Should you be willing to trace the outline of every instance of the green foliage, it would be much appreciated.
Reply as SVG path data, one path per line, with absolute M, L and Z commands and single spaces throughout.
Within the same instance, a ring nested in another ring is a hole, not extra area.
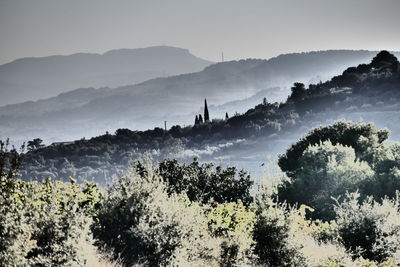
M 49 181 L 44 183 L 24 182 L 15 178 L 22 159 L 16 150 L 7 151 L 6 143 L 1 143 L 0 156 L 1 181 L 0 188 L 0 263 L 6 266 L 81 266 L 87 264 L 83 248 L 92 231 L 98 247 L 128 267 L 137 264 L 156 266 L 297 266 L 393 267 L 400 265 L 400 196 L 396 191 L 400 185 L 400 144 L 388 145 L 385 141 L 388 137 L 388 130 L 379 131 L 371 124 L 340 121 L 331 126 L 317 128 L 293 146 L 278 161 L 289 179 L 279 186 L 277 194 L 271 187 L 260 186 L 256 195 L 249 194 L 253 183 L 248 174 L 233 167 L 225 168 L 211 164 L 201 164 L 196 160 L 189 164 L 181 164 L 175 160 L 166 160 L 155 166 L 147 162 L 137 162 L 131 170 L 114 182 L 108 192 L 101 195 L 95 184 L 79 185 L 71 178 L 71 184 Z M 125 138 L 133 133 L 120 130 L 119 135 Z M 340 196 L 358 189 L 360 193 L 348 193 L 343 202 Z M 163 131 L 156 130 L 153 134 L 164 135 Z
M 332 220 L 335 216 L 332 208 L 334 203 L 332 197 L 337 197 L 346 193 L 358 190 L 363 198 L 370 195 L 378 200 L 386 196 L 394 198 L 396 190 L 400 190 L 400 145 L 396 143 L 389 145 L 385 142 L 389 135 L 388 130 L 376 130 L 374 124 L 358 123 L 353 123 L 345 121 L 339 121 L 330 126 L 316 128 L 287 150 L 286 154 L 279 157 L 279 165 L 289 178 L 280 185 L 278 194 L 281 199 L 293 204 L 297 203 L 309 205 L 317 210 L 311 216 L 327 220 Z
M 400 190 L 400 143 L 395 143 L 390 146 L 382 146 L 379 150 L 375 150 L 374 156 L 375 160 L 373 166 L 375 172 L 375 176 L 374 180 L 369 183 L 365 185 L 365 190 L 367 194 L 375 197 L 375 199 L 380 199 L 386 196 L 393 198 L 396 194 L 396 190 Z
M 321 126 L 313 129 L 306 135 L 288 149 L 285 154 L 280 156 L 278 163 L 281 169 L 290 177 L 296 176 L 296 172 L 302 167 L 300 159 L 306 149 L 311 145 L 316 145 L 329 140 L 334 145 L 339 144 L 352 147 L 354 149 L 357 159 L 363 161 L 370 163 L 372 163 L 374 159 L 374 151 L 384 144 L 389 136 L 389 131 L 385 129 L 377 131 L 373 123 L 354 123 L 342 120 L 336 122 L 332 125 L 328 126 Z
M 261 193 L 260 195 L 256 200 L 255 221 L 253 233 L 253 238 L 255 242 L 254 251 L 258 258 L 260 264 L 268 266 L 293 266 L 297 265 L 305 267 L 306 259 L 301 250 L 303 248 L 302 241 L 303 236 L 297 235 L 302 233 L 298 232 L 299 222 L 304 219 L 301 213 L 297 210 L 293 208 L 290 208 L 285 204 L 275 202 L 267 195 Z
M 240 232 L 245 234 L 250 235 L 253 228 L 254 220 L 254 212 L 246 208 L 241 202 L 237 203 L 234 203 L 230 203 L 222 204 L 216 204 L 215 207 L 210 206 L 207 210 L 206 214 L 208 221 L 208 227 L 210 232 L 215 236 L 222 236 Z
M 254 244 L 252 236 L 255 215 L 253 211 L 247 208 L 240 202 L 236 203 L 216 204 L 206 208 L 205 214 L 207 218 L 208 229 L 211 235 L 220 240 L 220 253 L 219 266 L 242 266 L 245 264 L 249 265 L 253 257 L 251 249 Z
M 3 185 L 0 189 L 1 193 L 0 200 L 0 262 L 5 266 L 84 266 L 86 261 L 83 248 L 89 238 L 89 227 L 94 207 L 99 198 L 98 191 L 94 185 L 90 184 L 82 186 L 75 184 L 69 185 L 59 182 L 47 181 L 43 184 L 35 182 L 26 183 L 19 180 L 14 180 L 12 188 Z
M 175 263 L 184 264 L 194 264 L 200 260 L 207 262 L 210 258 L 210 247 L 206 245 L 210 237 L 207 230 L 207 226 L 203 210 L 195 203 L 189 202 L 184 195 L 167 194 L 167 185 L 163 182 L 162 178 L 155 173 L 153 167 L 148 165 L 142 165 L 143 169 L 140 173 L 136 167 L 122 177 L 118 181 L 111 189 L 108 195 L 104 200 L 97 217 L 97 222 L 94 227 L 93 232 L 99 246 L 114 253 L 115 258 L 121 257 L 124 264 L 129 266 L 140 262 L 155 266 L 167 266 Z
M 48 179 L 45 183 L 31 182 L 24 182 L 16 178 L 22 158 L 15 149 L 7 150 L 7 142 L 0 142 L 0 262 L 2 266 L 84 266 L 86 261 L 83 251 L 83 247 L 89 237 L 89 227 L 95 206 L 99 199 L 99 193 L 95 184 L 78 185 L 74 183 L 70 185 L 59 182 L 53 182 Z
M 338 226 L 335 220 L 327 221 L 323 221 L 316 219 L 318 220 L 315 220 L 311 221 L 310 225 L 312 233 L 313 238 L 318 242 L 323 243 L 334 243 L 336 244 L 340 242 L 340 237 L 338 231 Z
M 17 175 L 22 161 L 22 156 L 15 148 L 9 149 L 9 138 L 5 141 L 0 140 L 0 182 L 2 187 L 8 187 L 12 186 L 12 182 Z M 19 151 L 23 152 L 24 148 L 24 144 Z M 11 183 L 8 186 L 7 183 Z
M 374 172 L 366 162 L 360 162 L 356 160 L 354 148 L 341 145 L 342 144 L 332 145 L 331 141 L 326 141 L 317 145 L 311 145 L 306 149 L 298 160 L 301 167 L 296 172 L 295 176 L 282 184 L 279 189 L 279 197 L 286 200 L 290 203 L 301 203 L 310 206 L 316 210 L 312 215 L 314 217 L 328 219 L 333 219 L 335 215 L 333 209 L 334 202 L 331 196 L 337 197 L 349 191 L 356 191 L 364 183 L 373 177 Z
M 346 248 L 356 255 L 360 255 L 367 259 L 379 262 L 389 260 L 395 256 L 399 262 L 400 250 L 400 196 L 398 192 L 396 198 L 392 200 L 386 198 L 380 203 L 369 197 L 360 204 L 360 193 L 353 193 L 347 194 L 345 200 L 334 207 L 337 214 L 337 221 L 339 234 L 343 243 Z
M 275 202 L 265 190 L 261 188 L 256 199 L 256 214 L 253 233 L 254 244 L 254 251 L 257 257 L 258 263 L 263 266 L 291 266 L 332 267 L 389 266 L 393 267 L 400 262 L 400 254 L 397 252 L 391 253 L 388 257 L 380 261 L 373 259 L 364 259 L 361 254 L 356 254 L 346 246 L 345 240 L 342 234 L 343 226 L 343 220 L 325 222 L 318 220 L 306 220 L 306 213 L 314 212 L 314 210 L 302 204 L 299 208 L 291 207 L 284 203 Z M 398 243 L 399 220 L 391 215 L 395 211 L 398 206 L 394 206 L 395 201 L 385 200 L 390 202 L 389 206 L 392 211 L 387 214 L 391 222 L 381 225 L 384 229 L 392 229 L 385 232 L 380 240 L 386 239 L 385 245 L 379 244 L 381 252 L 383 247 L 388 248 Z M 357 209 L 350 212 L 346 212 L 347 216 L 351 216 L 358 217 Z M 353 236 L 348 239 L 352 242 L 357 242 L 357 236 Z M 368 240 L 368 236 L 360 235 Z M 350 229 L 348 233 L 354 233 Z M 352 225 L 350 221 L 347 225 Z M 381 221 L 383 224 L 383 216 Z
M 195 201 L 203 203 L 209 203 L 213 201 L 218 203 L 235 202 L 240 201 L 247 206 L 254 200 L 250 194 L 250 190 L 253 184 L 249 174 L 243 170 L 239 171 L 234 167 L 230 167 L 224 168 L 220 166 L 214 167 L 214 164 L 204 164 L 200 165 L 196 159 L 190 165 L 181 164 L 175 160 L 165 160 L 159 164 L 158 173 L 168 185 L 168 193 L 186 193 L 188 197 L 191 201 Z

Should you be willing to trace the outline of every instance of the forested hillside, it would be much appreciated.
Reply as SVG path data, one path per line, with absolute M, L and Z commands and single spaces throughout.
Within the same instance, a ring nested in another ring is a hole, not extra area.
M 251 171 L 265 161 L 266 153 L 283 153 L 287 146 L 306 132 L 312 127 L 332 122 L 342 118 L 357 120 L 364 118 L 369 121 L 374 122 L 380 127 L 389 127 L 393 132 L 392 140 L 399 140 L 399 127 L 400 69 L 398 59 L 388 52 L 382 51 L 374 57 L 371 63 L 349 68 L 339 75 L 324 83 L 312 84 L 307 87 L 300 83 L 295 83 L 287 100 L 281 103 L 269 103 L 268 99 L 260 100 L 260 104 L 242 114 L 232 114 L 224 119 L 217 119 L 184 127 L 176 125 L 166 131 L 161 128 L 144 131 L 137 131 L 126 129 L 119 129 L 113 134 L 109 133 L 87 140 L 83 140 L 33 149 L 24 155 L 25 161 L 21 174 L 24 179 L 55 177 L 61 179 L 73 176 L 80 180 L 91 179 L 100 182 L 116 173 L 124 171 L 131 160 L 139 157 L 146 151 L 156 159 L 173 158 L 188 162 L 196 157 L 203 161 L 212 160 L 218 162 L 222 160 L 227 163 L 245 161 Z
M 166 120 L 168 127 L 178 124 L 182 126 L 192 124 L 194 115 L 198 112 L 205 97 L 209 102 L 214 117 L 223 118 L 227 111 L 231 116 L 236 112 L 243 112 L 248 109 L 247 102 L 237 101 L 250 97 L 263 91 L 270 102 L 283 101 L 290 92 L 290 85 L 297 81 L 305 83 L 324 81 L 339 73 L 349 66 L 361 63 L 368 63 L 376 53 L 371 51 L 332 50 L 303 53 L 284 54 L 268 60 L 252 59 L 224 62 L 210 65 L 202 71 L 174 76 L 157 78 L 135 85 L 130 85 L 114 88 L 96 88 L 96 84 L 85 83 L 90 87 L 66 92 L 54 97 L 41 100 L 0 107 L 0 136 L 12 138 L 13 144 L 39 137 L 47 144 L 58 141 L 69 141 L 79 139 L 83 137 L 89 138 L 100 135 L 107 131 L 114 132 L 119 128 L 127 128 L 137 130 L 151 129 L 156 126 L 163 127 Z M 223 111 L 219 106 L 235 100 L 235 105 L 225 105 Z M 126 53 L 122 51 L 122 59 Z

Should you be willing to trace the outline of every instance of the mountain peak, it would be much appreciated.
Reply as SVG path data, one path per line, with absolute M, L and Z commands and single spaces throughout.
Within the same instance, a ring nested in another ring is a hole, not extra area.
M 115 87 L 140 83 L 151 79 L 200 71 L 213 62 L 202 59 L 190 53 L 188 49 L 166 46 L 155 46 L 143 48 L 111 50 L 102 54 L 91 54 L 83 53 L 61 56 L 52 56 L 20 59 L 4 65 L 0 65 L 0 106 L 31 100 L 44 99 L 78 88 L 95 87 Z
M 145 51 L 151 53 L 158 52 L 162 53 L 171 52 L 186 54 L 190 54 L 190 52 L 188 49 L 170 46 L 164 46 L 153 46 L 141 48 L 125 48 L 109 50 L 102 54 L 104 55 L 117 54 L 132 53 L 137 52 L 137 53 Z

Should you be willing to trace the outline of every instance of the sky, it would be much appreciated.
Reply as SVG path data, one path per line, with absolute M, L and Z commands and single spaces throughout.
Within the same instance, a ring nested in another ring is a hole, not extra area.
M 202 58 L 215 61 L 220 60 L 222 51 L 226 60 L 233 60 L 245 58 L 269 58 L 283 53 L 333 49 L 400 50 L 400 0 L 196 0 L 33 0 L 0 0 L 0 65 L 21 57 L 69 54 L 80 52 L 101 53 L 112 49 L 145 47 L 159 45 L 169 45 L 188 49 L 194 54 Z

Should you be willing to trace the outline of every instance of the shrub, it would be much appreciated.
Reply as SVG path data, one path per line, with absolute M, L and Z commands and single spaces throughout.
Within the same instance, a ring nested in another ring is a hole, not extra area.
M 141 170 L 134 168 L 118 180 L 110 189 L 108 196 L 106 196 L 98 213 L 98 220 L 93 229 L 97 245 L 114 253 L 115 258 L 121 257 L 122 262 L 128 266 L 139 263 L 145 263 L 151 266 L 183 265 L 192 264 L 196 266 L 196 262 L 210 262 L 214 260 L 212 247 L 209 243 L 210 237 L 207 231 L 207 225 L 203 211 L 198 204 L 190 202 L 186 196 L 173 193 L 169 195 L 167 191 L 167 185 L 163 182 L 162 178 L 155 173 L 152 166 L 145 164 Z
M 306 213 L 315 212 L 312 208 L 302 205 L 298 208 L 295 206 L 290 206 L 286 203 L 282 203 L 276 202 L 272 196 L 274 192 L 271 188 L 261 185 L 256 197 L 255 206 L 255 221 L 253 230 L 254 248 L 254 252 L 257 257 L 258 263 L 263 266 L 303 266 L 318 267 L 327 266 L 341 266 L 352 267 L 361 266 L 356 264 L 340 242 L 340 238 L 338 230 L 338 226 L 335 221 L 325 222 L 318 220 L 306 220 Z
M 301 158 L 305 150 L 311 145 L 316 145 L 322 142 L 330 140 L 333 145 L 340 144 L 351 147 L 355 150 L 356 158 L 359 160 L 365 161 L 370 164 L 374 161 L 374 153 L 376 149 L 384 145 L 389 136 L 389 131 L 385 129 L 377 130 L 373 123 L 353 123 L 349 121 L 342 120 L 336 122 L 332 125 L 328 126 L 321 126 L 313 129 L 305 136 L 287 150 L 285 154 L 280 156 L 278 163 L 281 169 L 290 177 L 295 176 L 297 171 L 302 168 Z
M 253 201 L 250 191 L 253 184 L 249 174 L 242 170 L 238 172 L 235 167 L 229 167 L 225 168 L 211 164 L 204 164 L 200 165 L 198 161 L 194 160 L 191 164 L 187 165 L 178 163 L 176 160 L 165 160 L 159 164 L 158 173 L 168 185 L 168 192 L 182 193 L 186 193 L 190 200 L 200 202 L 205 204 L 214 201 L 220 203 L 241 201 L 244 205 L 248 206 Z
M 304 219 L 296 209 L 288 207 L 286 204 L 276 203 L 267 195 L 260 194 L 256 200 L 255 221 L 253 233 L 253 238 L 255 242 L 254 253 L 257 255 L 259 264 L 264 264 L 267 266 L 294 266 L 296 265 L 305 266 L 306 262 L 306 259 L 301 250 L 303 248 L 301 232 L 297 231 L 300 223 L 298 223 Z
M 305 204 L 317 209 L 311 216 L 329 221 L 334 218 L 332 197 L 338 197 L 348 191 L 352 192 L 359 190 L 362 199 L 370 195 L 379 200 L 387 196 L 394 199 L 396 190 L 400 190 L 400 145 L 396 143 L 389 145 L 385 142 L 389 135 L 389 130 L 376 130 L 374 124 L 358 123 L 353 123 L 346 121 L 339 121 L 330 126 L 314 128 L 304 137 L 288 149 L 286 153 L 279 158 L 279 165 L 289 178 L 281 184 L 278 191 L 279 198 L 291 204 Z
M 378 262 L 382 262 L 396 256 L 400 256 L 400 196 L 398 192 L 395 199 L 391 200 L 387 198 L 383 199 L 381 203 L 374 201 L 370 196 L 361 203 L 359 201 L 360 193 L 352 193 L 347 195 L 343 202 L 336 205 L 335 210 L 337 214 L 337 221 L 339 233 L 344 246 L 356 256 L 360 255 L 364 258 Z
M 42 184 L 35 182 L 27 183 L 14 179 L 12 188 L 3 184 L 0 188 L 1 193 L 0 198 L 0 262 L 6 266 L 84 266 L 86 261 L 83 251 L 83 247 L 89 238 L 89 227 L 94 206 L 99 196 L 95 186 L 91 184 L 82 186 L 75 184 L 70 185 L 59 182 L 48 181 Z
M 251 249 L 254 243 L 252 239 L 252 234 L 254 223 L 254 219 L 255 215 L 253 211 L 246 207 L 240 202 L 237 203 L 215 204 L 206 208 L 207 223 L 209 232 L 219 243 L 220 250 L 219 265 L 222 266 L 240 266 L 249 265 L 253 261 L 253 257 Z
M 378 150 L 375 151 L 375 159 L 373 164 L 376 175 L 374 180 L 370 183 L 366 185 L 366 190 L 367 194 L 372 195 L 377 199 L 383 198 L 386 196 L 394 198 L 396 194 L 396 190 L 400 190 L 400 143 L 395 143 L 390 146 L 382 147 Z
M 333 203 L 332 196 L 337 197 L 343 194 L 347 191 L 355 191 L 363 185 L 367 181 L 373 178 L 374 172 L 366 162 L 360 162 L 356 160 L 355 152 L 353 148 L 339 144 L 333 145 L 330 141 L 326 141 L 316 145 L 310 145 L 303 153 L 299 160 L 301 168 L 296 171 L 296 175 L 285 182 L 279 187 L 279 197 L 293 204 L 298 203 L 304 204 L 313 207 L 315 211 L 312 216 L 318 218 L 322 218 L 326 220 L 330 220 L 334 218 Z

